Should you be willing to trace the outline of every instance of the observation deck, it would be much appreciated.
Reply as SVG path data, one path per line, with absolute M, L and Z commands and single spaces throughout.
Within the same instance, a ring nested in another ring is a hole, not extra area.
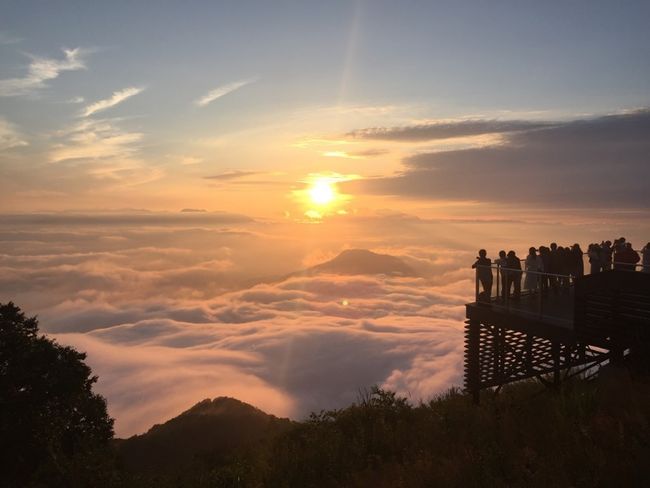
M 641 265 L 576 277 L 572 276 L 479 265 L 476 269 L 476 301 L 466 304 L 465 351 L 465 387 L 478 402 L 480 390 L 528 378 L 539 378 L 543 383 L 558 384 L 562 379 L 580 374 L 591 375 L 603 363 L 620 361 L 633 348 L 650 346 L 650 272 Z M 479 277 L 492 273 L 497 295 L 491 296 L 481 291 L 482 287 Z M 525 284 L 518 298 L 502 291 L 505 284 L 509 290 L 516 279 Z

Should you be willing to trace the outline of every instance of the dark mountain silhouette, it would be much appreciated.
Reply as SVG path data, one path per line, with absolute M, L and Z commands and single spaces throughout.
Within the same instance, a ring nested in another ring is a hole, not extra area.
M 338 256 L 331 260 L 321 264 L 311 267 L 306 271 L 311 274 L 316 273 L 328 273 L 348 275 L 363 274 L 379 274 L 409 276 L 417 276 L 416 272 L 399 258 L 391 255 L 380 254 L 364 249 L 351 249 L 342 251 Z
M 163 424 L 154 425 L 148 432 L 125 439 L 115 440 L 119 459 L 125 470 L 132 472 L 153 473 L 164 473 L 179 472 L 186 469 L 199 469 L 207 465 L 220 465 L 251 447 L 266 443 L 278 434 L 287 430 L 293 423 L 289 420 L 275 417 L 237 399 L 226 397 L 220 397 L 213 400 L 205 399 L 179 415 Z

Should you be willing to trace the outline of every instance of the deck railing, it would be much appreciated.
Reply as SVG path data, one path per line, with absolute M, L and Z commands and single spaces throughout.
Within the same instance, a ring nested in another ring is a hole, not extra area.
M 510 268 L 496 264 L 489 265 L 476 265 L 475 282 L 475 297 L 477 304 L 484 304 L 510 312 L 514 312 L 535 317 L 541 320 L 550 320 L 563 325 L 570 325 L 573 320 L 573 286 L 579 275 L 552 273 L 522 269 Z M 612 262 L 613 266 L 617 271 L 638 272 L 650 273 L 650 266 L 641 264 L 635 264 Z M 492 286 L 488 288 L 489 293 L 484 292 L 481 280 L 481 273 L 487 274 L 488 270 L 492 278 Z M 586 265 L 585 271 L 589 270 Z

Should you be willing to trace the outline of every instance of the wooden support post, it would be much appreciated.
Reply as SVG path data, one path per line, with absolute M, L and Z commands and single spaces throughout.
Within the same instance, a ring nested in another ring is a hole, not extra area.
M 526 335 L 525 350 L 525 365 L 527 374 L 531 374 L 533 370 L 533 336 L 529 334 Z
M 624 354 L 624 350 L 622 347 L 618 346 L 613 346 L 610 351 L 610 361 L 612 365 L 621 365 L 623 361 Z
M 553 341 L 552 344 L 552 353 L 554 370 L 553 371 L 553 381 L 554 387 L 558 388 L 560 383 L 560 374 L 561 362 L 560 347 L 560 343 Z
M 474 403 L 478 404 L 480 400 L 480 364 L 479 360 L 480 356 L 480 322 L 476 320 L 468 320 L 466 327 L 466 340 L 465 363 L 466 389 L 472 396 Z

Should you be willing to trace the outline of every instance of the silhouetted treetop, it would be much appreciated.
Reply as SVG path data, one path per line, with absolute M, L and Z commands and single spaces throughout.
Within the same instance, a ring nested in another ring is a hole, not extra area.
M 38 334 L 38 320 L 34 317 L 28 318 L 12 302 L 0 305 L 0 451 L 4 453 L 0 460 L 0 468 L 5 486 L 86 486 L 84 479 L 94 481 L 90 484 L 98 485 L 102 475 L 96 464 L 106 460 L 98 453 L 108 447 L 113 435 L 113 420 L 108 416 L 104 398 L 92 392 L 92 385 L 98 380 L 84 362 L 86 355 Z

